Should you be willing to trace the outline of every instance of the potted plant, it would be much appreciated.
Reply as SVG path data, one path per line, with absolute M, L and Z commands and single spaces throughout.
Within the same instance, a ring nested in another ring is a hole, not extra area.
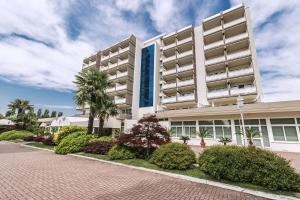
M 230 138 L 224 137 L 220 137 L 218 142 L 223 143 L 225 146 L 228 142 L 229 144 L 232 140 Z
M 245 133 L 246 139 L 247 137 L 248 144 L 250 147 L 254 147 L 253 138 L 257 137 L 255 136 L 260 136 L 260 132 L 256 129 L 251 127 L 252 128 L 247 128 L 245 129 Z M 237 134 L 243 135 L 243 133 L 241 132 L 237 132 Z
M 204 139 L 205 138 L 209 136 L 210 136 L 210 131 L 209 133 L 208 129 L 204 128 L 199 128 L 199 134 L 198 135 L 201 139 L 200 146 L 201 148 L 205 148 L 206 145 Z
M 180 140 L 182 140 L 184 144 L 187 144 L 187 141 L 191 139 L 187 136 L 181 136 Z

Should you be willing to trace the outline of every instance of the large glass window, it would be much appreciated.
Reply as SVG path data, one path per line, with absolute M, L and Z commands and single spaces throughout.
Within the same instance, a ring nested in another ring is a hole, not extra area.
M 184 121 L 183 123 L 184 131 L 184 135 L 189 137 L 191 138 L 195 138 L 196 136 L 196 121 Z
M 141 63 L 140 90 L 140 99 L 139 106 L 142 107 L 148 107 L 153 106 L 153 100 L 154 74 L 154 60 L 155 46 L 154 44 L 149 46 L 142 49 Z
M 213 138 L 218 139 L 221 137 L 223 137 L 232 138 L 231 129 L 231 121 L 229 120 L 212 120 L 210 121 L 199 121 L 199 127 L 206 128 L 209 132 L 210 134 L 211 135 L 206 138 Z
M 295 142 L 299 141 L 297 130 L 296 122 L 294 118 L 278 118 L 274 119 L 271 119 L 272 129 L 274 141 L 288 141 Z

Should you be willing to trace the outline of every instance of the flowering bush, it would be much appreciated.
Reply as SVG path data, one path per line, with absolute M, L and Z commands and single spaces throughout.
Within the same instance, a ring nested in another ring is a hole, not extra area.
M 83 149 L 84 152 L 88 153 L 103 154 L 107 154 L 110 149 L 112 148 L 113 144 L 112 142 L 106 141 L 96 141 L 94 142 L 90 142 L 85 145 Z

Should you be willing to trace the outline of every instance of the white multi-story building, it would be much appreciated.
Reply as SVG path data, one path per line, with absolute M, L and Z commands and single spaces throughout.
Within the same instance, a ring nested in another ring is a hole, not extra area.
M 168 34 L 162 34 L 146 41 L 140 41 L 133 35 L 126 39 L 85 59 L 83 65 L 83 71 L 92 68 L 107 72 L 112 83 L 112 87 L 107 88 L 107 92 L 120 110 L 120 114 L 117 118 L 119 124 L 115 126 L 126 130 L 130 128 L 137 120 L 146 115 L 155 114 L 171 132 L 174 141 L 185 135 L 191 137 L 190 144 L 197 145 L 201 142 L 196 133 L 200 127 L 205 127 L 211 131 L 211 137 L 205 139 L 208 144 L 216 144 L 221 136 L 231 138 L 233 144 L 244 144 L 243 136 L 236 133 L 242 129 L 241 113 L 244 119 L 245 128 L 254 127 L 262 134 L 254 139 L 255 145 L 274 150 L 300 151 L 300 101 L 265 103 L 261 102 L 262 92 L 260 82 L 260 76 L 250 19 L 249 9 L 243 5 L 239 5 L 203 20 L 198 27 L 189 26 Z M 243 99 L 244 106 L 238 109 L 236 105 L 238 97 Z

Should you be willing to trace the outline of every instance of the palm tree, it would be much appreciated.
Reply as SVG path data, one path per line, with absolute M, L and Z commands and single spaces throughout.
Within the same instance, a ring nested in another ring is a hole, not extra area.
M 204 138 L 209 137 L 211 134 L 208 129 L 201 127 L 203 128 L 199 128 L 199 134 L 198 134 L 201 139 L 200 147 L 201 146 L 203 148 L 205 148 L 206 145 L 204 141 Z
M 102 98 L 97 101 L 96 106 L 96 115 L 99 120 L 99 124 L 98 135 L 102 134 L 103 133 L 104 121 L 105 120 L 106 120 L 111 116 L 115 116 L 118 114 L 117 107 L 112 100 L 109 99 L 107 95 L 104 95 Z
M 79 72 L 79 74 L 75 76 L 75 80 L 74 82 L 77 87 L 77 89 L 75 92 L 75 103 L 79 106 L 84 107 L 87 103 L 90 107 L 88 126 L 88 133 L 92 133 L 93 129 L 93 124 L 94 118 L 96 115 L 96 105 L 98 100 L 102 98 L 105 94 L 105 90 L 108 86 L 109 84 L 107 76 L 107 74 L 103 72 L 98 71 L 94 69 L 91 69 L 91 70 Z
M 16 113 L 17 110 L 16 122 L 19 129 L 19 124 L 20 122 L 23 123 L 23 128 L 27 128 L 26 127 L 25 117 L 26 111 L 32 111 L 33 109 L 33 107 L 28 100 L 16 99 L 13 101 L 12 101 L 8 104 L 8 108 L 11 113 Z
M 252 128 L 247 128 L 246 131 L 246 136 L 248 140 L 249 146 L 253 146 L 253 138 L 257 136 L 260 136 L 260 132 L 256 129 L 251 127 Z

